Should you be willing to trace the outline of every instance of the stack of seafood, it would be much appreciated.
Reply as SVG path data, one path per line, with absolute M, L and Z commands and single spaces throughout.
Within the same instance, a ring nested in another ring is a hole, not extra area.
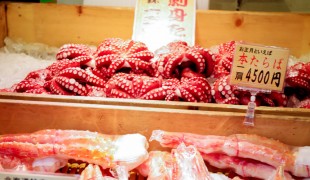
M 200 135 L 196 134 L 176 132 L 168 132 L 160 130 L 153 131 L 150 141 L 157 140 L 162 146 L 171 148 L 171 152 L 163 151 L 147 151 L 148 143 L 145 137 L 139 134 L 115 135 L 107 135 L 94 132 L 77 130 L 42 130 L 29 134 L 4 135 L 0 136 L 0 172 L 9 170 L 27 172 L 50 172 L 78 174 L 78 179 L 105 179 L 124 180 L 130 178 L 130 174 L 136 174 L 149 180 L 185 180 L 190 179 L 194 180 L 209 179 L 249 179 L 253 178 L 264 179 L 297 179 L 310 178 L 310 147 L 293 147 L 282 143 L 278 141 L 255 135 L 237 134 L 229 136 Z M 209 172 L 208 167 L 217 167 L 217 173 Z M 224 174 L 228 169 L 234 173 Z
M 121 98 L 132 98 L 154 100 L 181 101 L 232 104 L 248 104 L 251 96 L 249 92 L 238 89 L 234 86 L 230 85 L 229 76 L 233 59 L 235 47 L 235 41 L 220 44 L 215 51 L 195 45 L 190 47 L 186 42 L 172 42 L 159 49 L 154 53 L 150 51 L 144 43 L 131 40 L 124 40 L 116 38 L 105 39 L 96 49 L 91 49 L 89 46 L 81 44 L 67 44 L 62 46 L 59 50 L 56 56 L 56 62 L 46 68 L 31 72 L 20 82 L 7 89 L 0 90 L 12 92 L 27 93 L 90 96 Z M 289 68 L 286 79 L 286 93 L 272 92 L 270 94 L 262 93 L 257 94 L 256 104 L 266 106 L 285 106 L 310 108 L 310 102 L 309 98 L 310 92 L 310 63 L 297 63 Z

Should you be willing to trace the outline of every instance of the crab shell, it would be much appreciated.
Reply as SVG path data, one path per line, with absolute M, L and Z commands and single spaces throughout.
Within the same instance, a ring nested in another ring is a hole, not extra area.
M 145 137 L 139 134 L 111 135 L 100 134 L 95 132 L 76 130 L 43 130 L 31 134 L 5 135 L 0 136 L 0 157 L 6 156 L 16 158 L 17 162 L 21 162 L 29 167 L 36 160 L 49 157 L 64 160 L 74 159 L 83 161 L 92 164 L 100 165 L 103 169 L 110 168 L 114 168 L 118 165 L 125 166 L 128 171 L 136 167 L 144 161 L 148 156 L 147 148 L 149 147 Z M 4 162 L 0 161 L 0 165 Z

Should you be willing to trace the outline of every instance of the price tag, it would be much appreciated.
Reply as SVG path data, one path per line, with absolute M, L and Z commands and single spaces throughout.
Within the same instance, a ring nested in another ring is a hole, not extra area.
M 173 41 L 180 40 L 187 42 L 190 45 L 194 45 L 195 41 L 195 32 L 196 0 L 137 0 L 135 11 L 135 18 L 134 22 L 133 35 L 132 39 L 138 41 L 144 42 L 152 52 L 159 48 Z
M 43 174 L 22 172 L 6 171 L 0 171 L 0 180 L 78 180 L 80 176 L 76 175 L 61 175 L 52 173 L 50 174 Z
M 235 54 L 232 66 L 230 83 L 233 85 L 235 85 L 243 87 L 250 88 L 265 90 L 283 91 L 284 81 L 286 73 L 287 65 L 289 57 L 289 50 L 284 48 L 255 45 L 241 43 L 237 43 L 235 48 Z

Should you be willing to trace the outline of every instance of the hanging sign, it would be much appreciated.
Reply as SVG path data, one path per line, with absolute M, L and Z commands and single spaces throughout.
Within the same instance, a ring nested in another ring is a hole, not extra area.
M 49 174 L 42 174 L 34 173 L 20 172 L 0 171 L 0 180 L 78 180 L 80 176 L 76 175 L 61 175 L 53 173 Z
M 153 51 L 173 41 L 179 40 L 187 42 L 190 45 L 194 45 L 195 41 L 195 27 L 196 5 L 196 0 L 137 0 L 135 11 L 135 18 L 134 22 L 133 35 L 132 39 L 134 40 L 143 42 Z
M 235 52 L 231 72 L 231 77 L 230 81 L 232 85 L 236 85 L 241 87 L 258 89 L 263 90 L 268 90 L 283 91 L 284 82 L 289 56 L 289 50 L 284 48 L 266 46 L 256 45 L 241 43 L 236 43 Z

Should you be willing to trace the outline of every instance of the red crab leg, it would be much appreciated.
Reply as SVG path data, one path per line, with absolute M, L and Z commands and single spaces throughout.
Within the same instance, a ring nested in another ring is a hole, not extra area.
M 278 147 L 279 142 L 277 141 L 268 140 L 268 143 L 257 143 L 251 140 L 246 140 L 253 138 L 254 134 L 245 138 L 248 135 L 241 135 L 242 139 L 238 139 L 239 135 L 226 136 L 195 135 L 188 133 L 164 132 L 166 131 L 155 130 L 152 135 L 151 140 L 155 140 L 159 141 L 162 146 L 174 148 L 179 144 L 183 142 L 187 145 L 192 145 L 196 146 L 199 151 L 206 154 L 213 153 L 220 153 L 232 156 L 247 158 L 263 162 L 268 164 L 274 167 L 278 167 L 284 163 L 285 165 L 285 170 L 292 172 L 294 175 L 304 177 L 309 177 L 310 175 L 306 165 L 295 165 L 295 155 L 292 151 L 290 147 L 280 143 L 280 146 Z M 256 136 L 255 139 L 263 141 L 267 138 Z
M 147 143 L 145 137 L 138 134 L 131 134 L 118 136 L 116 135 L 106 135 L 87 131 L 67 130 L 46 130 L 35 133 L 26 135 L 8 135 L 0 136 L 0 155 L 13 156 L 22 159 L 38 159 L 48 157 L 53 157 L 63 159 L 72 159 L 81 160 L 90 163 L 96 164 L 101 166 L 105 169 L 114 167 L 118 164 L 124 166 L 129 170 L 131 170 L 147 158 Z M 128 146 L 128 142 L 131 146 Z
M 273 167 L 265 164 L 253 161 L 254 160 L 250 161 L 242 158 L 228 156 L 223 154 L 202 154 L 203 159 L 213 166 L 222 169 L 233 169 L 235 173 L 242 176 L 243 177 L 250 177 L 263 179 L 267 179 L 271 177 L 276 170 L 277 169 Z M 290 174 L 286 172 L 285 174 L 285 178 L 288 179 L 293 179 Z

